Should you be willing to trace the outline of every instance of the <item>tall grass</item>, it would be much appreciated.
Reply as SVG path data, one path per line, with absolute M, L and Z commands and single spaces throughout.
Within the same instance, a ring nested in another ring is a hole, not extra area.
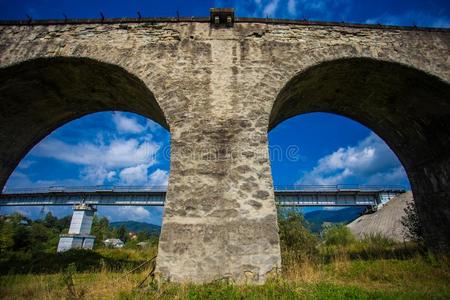
M 383 257 L 383 253 L 368 259 L 348 255 L 373 246 L 377 238 L 370 237 L 362 241 L 356 241 L 345 246 L 335 246 L 319 244 L 315 257 L 302 257 L 297 260 L 287 252 L 282 252 L 290 258 L 283 261 L 283 273 L 280 277 L 272 279 L 262 286 L 245 285 L 241 286 L 223 282 L 201 285 L 176 284 L 172 283 L 159 283 L 150 280 L 141 288 L 136 287 L 145 278 L 149 271 L 146 267 L 134 273 L 126 273 L 130 268 L 111 269 L 106 265 L 93 271 L 71 271 L 72 288 L 65 272 L 53 274 L 29 274 L 0 276 L 0 299 L 162 299 L 399 299 L 403 298 L 418 299 L 448 299 L 450 295 L 450 264 L 449 259 L 418 251 L 406 258 Z M 144 255 L 135 249 L 136 253 L 128 252 L 130 259 L 139 259 Z M 117 251 L 103 250 L 103 256 L 115 257 Z M 393 247 L 405 247 L 386 241 L 386 245 Z M 123 259 L 122 254 L 117 257 Z M 321 253 L 327 253 L 326 257 Z
M 98 249 L 94 251 L 79 251 L 69 252 L 57 258 L 51 257 L 48 263 L 61 262 L 60 266 L 52 268 L 50 272 L 37 271 L 40 265 L 33 261 L 34 267 L 20 275 L 14 274 L 0 276 L 0 299 L 7 299 L 203 299 L 450 299 L 450 261 L 447 257 L 433 255 L 414 243 L 397 243 L 380 235 L 370 235 L 359 241 L 353 238 L 345 226 L 334 226 L 326 228 L 321 238 L 310 233 L 307 229 L 308 224 L 302 217 L 288 213 L 280 218 L 280 229 L 283 271 L 281 276 L 271 279 L 263 285 L 235 285 L 228 282 L 217 282 L 203 285 L 164 283 L 149 280 L 139 289 L 138 284 L 147 276 L 150 270 L 148 265 L 132 273 L 127 272 L 156 253 L 156 246 L 145 250 L 129 249 Z M 75 260 L 85 261 L 80 264 L 71 264 Z

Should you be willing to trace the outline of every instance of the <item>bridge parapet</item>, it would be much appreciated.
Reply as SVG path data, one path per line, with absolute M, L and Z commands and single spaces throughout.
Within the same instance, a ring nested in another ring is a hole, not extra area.
M 57 186 L 22 188 L 4 188 L 2 194 L 31 194 L 54 193 L 80 193 L 84 192 L 88 193 L 97 192 L 120 192 L 124 193 L 143 192 L 164 192 L 167 190 L 167 186 L 124 186 L 102 185 L 97 185 L 95 186 Z
M 163 185 L 151 186 L 125 186 L 103 185 L 98 185 L 94 186 L 59 186 L 37 187 L 32 187 L 4 188 L 2 194 L 31 194 L 54 193 L 78 193 L 87 192 L 85 193 L 102 192 L 133 193 L 158 192 L 166 192 L 167 186 Z M 406 191 L 405 187 L 398 185 L 370 185 L 348 184 L 339 184 L 335 185 L 275 185 L 273 189 L 277 192 L 290 191 L 310 191 L 321 192 L 330 191 L 334 192 L 339 191 L 359 191 L 363 192 L 380 191 Z
M 26 188 L 6 189 L 0 196 L 0 206 L 18 206 L 73 205 L 84 203 L 90 205 L 143 206 L 165 206 L 166 186 L 90 186 L 68 187 L 53 187 Z M 398 194 L 405 192 L 404 187 L 391 185 L 387 186 L 345 185 L 292 185 L 288 186 L 275 186 L 275 199 L 278 206 L 300 207 L 305 206 L 378 206 L 384 204 Z
M 336 185 L 275 185 L 274 187 L 275 191 L 281 192 L 284 191 L 334 191 L 332 192 L 339 191 L 390 191 L 406 191 L 405 187 L 401 185 L 371 185 L 349 184 L 338 184 Z

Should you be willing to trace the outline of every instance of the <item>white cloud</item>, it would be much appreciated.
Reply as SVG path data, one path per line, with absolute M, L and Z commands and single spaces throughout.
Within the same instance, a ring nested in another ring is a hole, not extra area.
M 48 138 L 36 146 L 31 153 L 36 156 L 52 158 L 79 165 L 90 166 L 101 166 L 105 168 L 118 168 L 127 167 L 139 164 L 154 164 L 156 161 L 155 156 L 161 145 L 147 140 L 141 141 L 137 139 L 118 139 L 110 141 L 110 143 L 106 145 L 99 143 L 81 142 L 77 144 L 70 144 L 54 138 Z
M 42 141 L 31 150 L 30 155 L 36 159 L 32 161 L 28 159 L 20 163 L 20 169 L 26 169 L 35 161 L 39 161 L 39 158 L 51 158 L 67 164 L 78 173 L 76 179 L 41 180 L 37 181 L 31 180 L 17 169 L 13 174 L 8 182 L 9 187 L 68 185 L 96 185 L 109 184 L 146 185 L 150 180 L 162 182 L 157 178 L 148 176 L 148 171 L 150 167 L 158 163 L 156 157 L 161 148 L 161 144 L 154 142 L 151 132 L 161 128 L 153 122 L 148 120 L 143 127 L 133 117 L 129 117 L 121 113 L 114 113 L 111 120 L 117 126 L 117 132 L 110 133 L 103 130 L 96 135 L 92 134 L 87 135 L 91 140 L 79 140 L 75 142 L 70 142 L 50 136 Z M 129 137 L 129 133 L 120 139 L 116 135 L 119 131 L 136 132 L 144 130 L 138 137 Z
M 165 170 L 158 169 L 152 173 L 149 177 L 149 183 L 150 185 L 159 186 L 167 186 L 168 182 L 169 173 Z
M 32 180 L 28 175 L 21 172 L 22 171 L 15 170 L 8 179 L 7 183 L 5 185 L 4 189 L 13 188 L 26 188 L 58 186 L 77 186 L 86 185 L 86 181 L 81 179 L 77 179 L 69 178 L 54 180 L 41 179 L 37 180 Z M 89 184 L 94 184 L 93 182 L 89 182 Z
M 116 174 L 116 172 L 114 171 L 110 171 L 100 166 L 93 166 L 91 167 L 87 167 L 82 170 L 80 175 L 84 182 L 91 184 L 100 185 L 104 184 L 106 180 L 107 181 L 111 181 L 115 178 Z
M 264 8 L 263 12 L 264 16 L 275 17 L 275 13 L 278 7 L 279 0 L 271 0 Z
M 29 160 L 24 159 L 24 160 L 21 161 L 17 167 L 17 168 L 22 169 L 27 169 L 32 165 L 36 162 L 35 161 Z
M 137 221 L 149 222 L 152 220 L 150 212 L 145 208 L 141 206 L 119 206 L 115 207 L 101 207 L 99 210 L 99 215 L 105 215 L 111 222 L 118 221 L 130 220 Z
M 297 184 L 309 184 L 330 185 L 346 183 L 377 184 L 396 184 L 403 183 L 407 181 L 406 173 L 395 155 L 383 141 L 372 132 L 368 137 L 361 141 L 355 146 L 350 146 L 346 148 L 340 148 L 334 152 L 319 159 L 316 165 L 311 171 L 304 174 L 297 182 Z
M 345 207 L 331 206 L 325 206 L 321 208 L 322 210 L 331 211 L 338 211 L 344 209 L 345 209 Z
M 116 112 L 112 114 L 112 119 L 115 125 L 118 132 L 121 133 L 129 133 L 133 134 L 140 133 L 146 130 L 146 126 L 141 125 L 135 118 L 126 116 L 122 113 L 118 112 Z
M 147 183 L 148 179 L 148 171 L 149 165 L 147 164 L 140 164 L 135 166 L 122 169 L 119 174 L 119 176 L 121 180 L 121 184 L 128 185 L 144 185 Z
M 9 187 L 28 187 L 32 185 L 32 182 L 27 175 L 19 171 L 15 170 L 8 179 L 7 183 L 5 185 L 4 189 L 6 189 Z
M 384 183 L 397 184 L 405 181 L 407 177 L 407 175 L 403 167 L 402 166 L 398 166 L 398 167 L 392 169 L 385 172 L 382 172 L 371 175 L 367 180 L 367 184 L 371 184 L 374 185 Z
M 119 175 L 120 179 L 120 184 L 133 186 L 134 185 L 163 186 L 167 186 L 169 174 L 167 170 L 157 169 L 152 173 L 148 176 L 148 171 L 149 165 L 142 165 L 144 164 L 133 167 L 126 168 L 121 170 Z

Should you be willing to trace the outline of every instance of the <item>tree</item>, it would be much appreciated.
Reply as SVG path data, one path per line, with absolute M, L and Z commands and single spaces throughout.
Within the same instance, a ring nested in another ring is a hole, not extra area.
M 45 217 L 43 221 L 43 225 L 47 227 L 48 228 L 55 228 L 57 224 L 57 220 L 59 220 L 54 216 L 53 216 L 51 212 L 48 212 Z
M 152 235 L 151 234 L 150 232 L 146 230 L 142 230 L 137 233 L 137 240 L 138 242 L 142 242 L 150 239 Z
M 60 233 L 65 230 L 67 230 L 70 226 L 70 224 L 72 216 L 69 215 L 57 220 L 56 224 L 56 228 Z
M 31 233 L 29 228 L 22 225 L 17 225 L 13 232 L 13 236 L 12 236 L 14 243 L 13 249 L 16 250 L 26 250 L 31 249 L 32 245 Z
M 404 210 L 405 214 L 401 219 L 401 223 L 405 228 L 403 233 L 405 238 L 413 241 L 421 243 L 424 239 L 423 232 L 423 228 L 418 215 L 414 202 L 409 202 Z
M 100 218 L 95 215 L 93 219 L 92 230 L 91 229 L 92 235 L 96 236 L 97 240 L 101 241 L 109 237 L 111 234 L 109 227 L 109 220 L 105 217 Z
M 5 222 L 3 218 L 0 223 L 0 252 L 5 251 L 11 249 L 14 245 L 14 241 L 13 237 L 14 231 L 14 225 L 10 223 Z
M 303 214 L 296 210 L 282 211 L 280 209 L 278 216 L 281 249 L 283 254 L 292 258 L 302 260 L 306 258 L 310 258 L 317 253 L 317 249 L 316 249 L 318 238 L 309 231 L 309 224 L 304 218 Z
M 323 233 L 323 237 L 326 245 L 345 246 L 350 244 L 354 242 L 355 238 L 351 232 L 348 227 L 342 224 L 335 224 L 337 225 L 333 225 L 325 227 Z
M 128 233 L 126 227 L 123 225 L 121 225 L 117 230 L 117 238 L 118 238 L 124 242 L 126 242 L 126 241 L 128 237 Z

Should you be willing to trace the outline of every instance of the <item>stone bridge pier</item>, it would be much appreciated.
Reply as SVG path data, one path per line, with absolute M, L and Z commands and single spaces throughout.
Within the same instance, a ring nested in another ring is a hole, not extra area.
M 246 99 L 232 99 L 241 105 L 248 105 L 246 110 L 223 111 L 215 116 L 213 111 L 198 111 L 197 115 L 171 127 L 171 171 L 165 207 L 164 218 L 157 261 L 157 271 L 162 277 L 170 280 L 202 282 L 216 280 L 222 278 L 240 282 L 263 282 L 268 276 L 277 274 L 281 266 L 277 220 L 267 142 L 267 114 L 261 114 L 261 108 L 255 103 L 245 103 Z M 232 100 L 223 95 L 221 101 Z
M 281 262 L 276 211 L 269 157 L 267 133 L 271 108 L 270 94 L 255 92 L 268 84 L 274 87 L 273 83 L 242 77 L 251 75 L 256 71 L 239 63 L 248 50 L 245 45 L 236 43 L 236 31 L 227 29 L 213 29 L 209 28 L 208 36 L 201 37 L 212 41 L 190 45 L 188 50 L 196 56 L 194 74 L 199 73 L 193 82 L 186 79 L 176 85 L 168 100 L 162 99 L 170 126 L 171 136 L 171 168 L 158 253 L 156 272 L 163 278 L 174 281 L 207 282 L 220 279 L 228 279 L 235 282 L 264 282 L 269 276 L 277 274 L 281 268 Z

